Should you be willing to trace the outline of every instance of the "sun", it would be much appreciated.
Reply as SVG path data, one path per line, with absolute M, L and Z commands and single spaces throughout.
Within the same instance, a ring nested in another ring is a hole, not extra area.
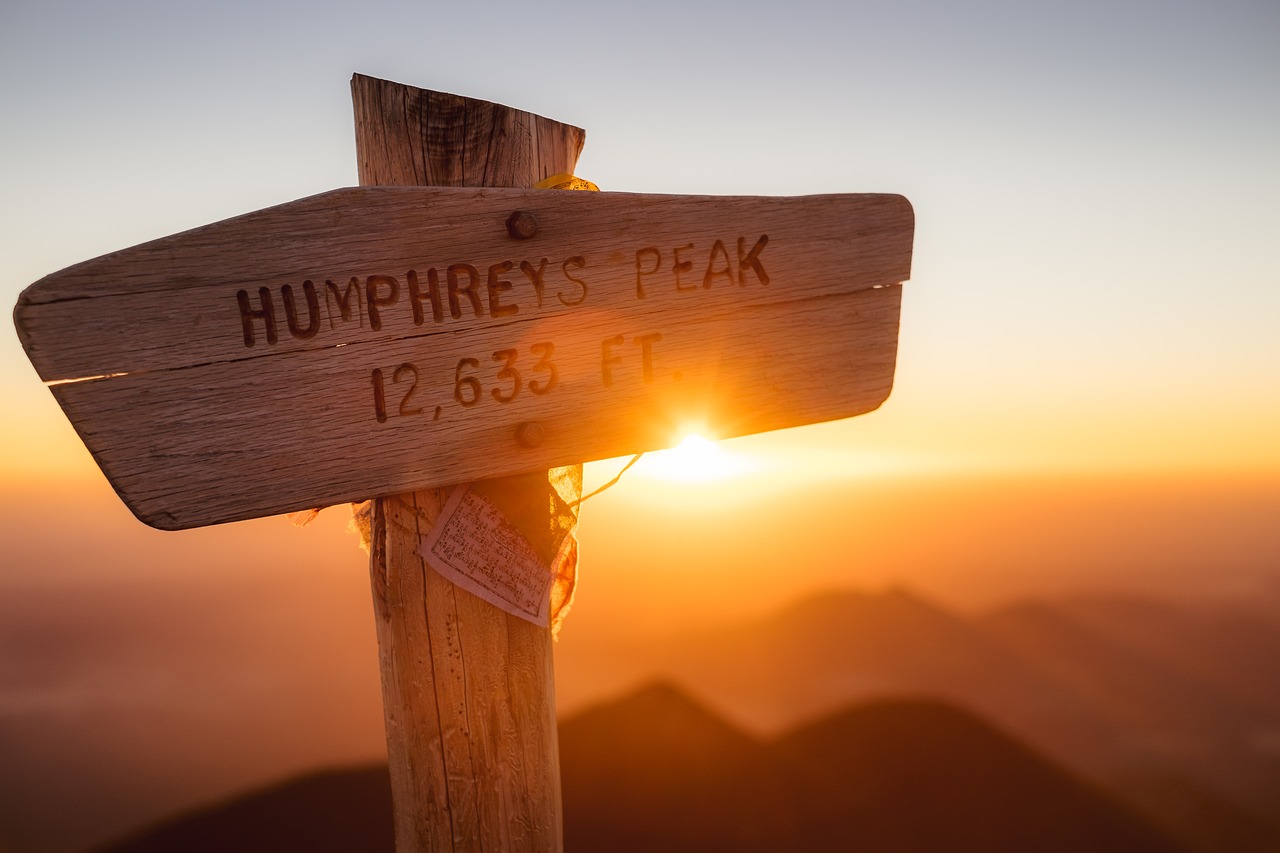
M 716 441 L 695 430 L 687 430 L 678 444 L 670 449 L 651 452 L 645 455 L 636 466 L 636 472 L 647 477 L 691 483 L 705 483 L 726 480 L 749 472 L 755 468 L 747 457 L 728 450 Z

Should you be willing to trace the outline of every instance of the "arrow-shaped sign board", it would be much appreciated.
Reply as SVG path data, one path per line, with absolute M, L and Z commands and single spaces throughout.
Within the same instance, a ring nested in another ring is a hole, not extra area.
M 910 276 L 913 210 L 901 196 L 715 197 L 409 187 L 340 189 L 185 232 L 73 266 L 29 286 L 14 311 L 19 334 L 31 359 L 120 496 L 142 521 L 165 530 L 193 527 L 622 455 L 670 445 L 689 424 L 728 437 L 853 416 L 875 409 L 890 393 L 896 354 L 901 283 Z

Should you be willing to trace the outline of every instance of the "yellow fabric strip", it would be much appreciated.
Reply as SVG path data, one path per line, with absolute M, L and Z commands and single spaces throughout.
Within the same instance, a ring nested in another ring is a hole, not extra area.
M 567 173 L 562 173 L 550 177 L 535 184 L 533 188 L 543 189 L 582 190 L 600 192 L 598 186 L 591 182 Z

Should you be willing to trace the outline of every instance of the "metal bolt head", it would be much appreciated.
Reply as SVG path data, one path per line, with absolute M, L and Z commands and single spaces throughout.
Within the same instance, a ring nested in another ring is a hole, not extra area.
M 519 424 L 516 430 L 516 440 L 523 448 L 532 449 L 541 445 L 545 439 L 545 430 L 539 422 L 530 421 Z
M 508 232 L 512 238 L 522 240 L 532 238 L 536 234 L 538 226 L 537 220 L 531 212 L 517 210 L 508 217 L 506 224 Z

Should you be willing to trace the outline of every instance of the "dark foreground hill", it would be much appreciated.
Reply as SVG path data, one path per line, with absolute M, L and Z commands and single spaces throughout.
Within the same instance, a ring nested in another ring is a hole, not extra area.
M 565 721 L 560 728 L 567 850 L 571 853 L 647 851 L 825 851 L 859 849 L 886 851 L 1112 851 L 1164 853 L 1180 849 L 1117 803 L 976 718 L 949 705 L 926 701 L 883 701 L 847 710 L 765 742 L 740 732 L 671 686 L 658 684 Z M 389 787 L 385 767 L 327 771 L 184 816 L 105 849 L 103 853 L 182 853 L 280 851 L 391 851 Z
M 386 765 L 331 770 L 300 777 L 269 788 L 257 790 L 227 802 L 182 815 L 102 850 L 114 853 L 254 853 L 272 851 L 309 851 L 313 853 L 354 853 L 358 851 L 394 853 L 390 785 Z

